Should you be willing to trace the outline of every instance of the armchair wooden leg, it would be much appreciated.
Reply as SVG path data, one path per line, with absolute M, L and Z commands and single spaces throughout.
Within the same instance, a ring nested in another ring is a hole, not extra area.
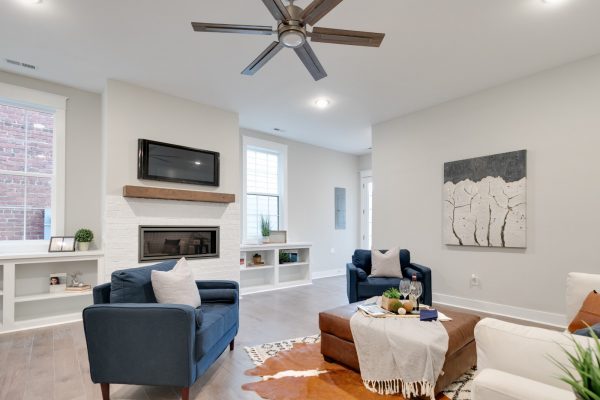
M 110 389 L 109 391 L 110 385 L 107 383 L 102 383 L 100 384 L 101 388 L 102 398 L 104 400 L 110 400 Z
M 233 339 L 230 343 L 229 345 L 230 351 L 233 351 L 235 346 L 235 339 Z
M 184 387 L 186 388 L 182 388 L 181 393 L 181 400 L 189 400 L 190 388 L 188 387 Z

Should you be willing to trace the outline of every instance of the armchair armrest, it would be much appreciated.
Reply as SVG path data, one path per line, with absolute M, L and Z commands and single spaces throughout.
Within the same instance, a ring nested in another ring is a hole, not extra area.
M 94 304 L 106 304 L 110 303 L 110 299 L 111 283 L 104 283 L 93 288 L 93 298 Z
M 239 286 L 238 282 L 234 281 L 222 280 L 197 280 L 196 283 L 198 289 L 234 289 L 239 291 Z
M 421 301 L 423 304 L 432 305 L 432 288 L 431 269 L 425 266 L 414 263 L 412 263 L 403 269 L 403 275 L 407 278 L 411 278 L 413 274 L 417 274 L 417 278 L 423 285 L 423 292 L 421 297 Z
M 366 280 L 367 276 L 366 272 L 352 263 L 347 263 L 346 267 L 347 287 L 347 295 L 350 303 L 358 302 L 358 282 Z
M 199 290 L 202 303 L 228 303 L 233 304 L 239 302 L 239 284 L 234 281 L 216 281 L 196 281 L 196 284 Z
M 196 325 L 194 307 L 182 305 L 146 303 L 148 304 L 104 304 L 87 307 L 83 312 L 83 319 L 92 381 L 96 383 L 107 383 L 160 385 L 180 387 L 188 387 L 195 381 L 196 373 L 193 357 Z

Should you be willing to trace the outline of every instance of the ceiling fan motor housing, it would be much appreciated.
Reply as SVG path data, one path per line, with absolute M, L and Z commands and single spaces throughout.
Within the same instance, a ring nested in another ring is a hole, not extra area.
M 296 48 L 302 46 L 306 41 L 306 30 L 300 18 L 303 10 L 299 7 L 292 4 L 286 7 L 291 17 L 291 19 L 280 22 L 278 26 L 278 34 L 279 40 L 285 47 L 292 48 Z

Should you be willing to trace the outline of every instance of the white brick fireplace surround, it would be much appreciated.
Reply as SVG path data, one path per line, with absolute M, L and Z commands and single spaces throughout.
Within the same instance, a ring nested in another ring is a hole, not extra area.
M 203 226 L 220 226 L 220 257 L 207 259 L 193 259 L 188 260 L 194 271 L 196 279 L 228 279 L 238 281 L 240 272 L 239 266 L 240 208 L 238 203 L 225 204 L 125 198 L 119 195 L 110 195 L 106 197 L 104 240 L 105 258 L 105 280 L 110 282 L 110 276 L 113 271 L 121 269 L 153 264 L 152 262 L 138 263 L 138 255 L 139 225 Z

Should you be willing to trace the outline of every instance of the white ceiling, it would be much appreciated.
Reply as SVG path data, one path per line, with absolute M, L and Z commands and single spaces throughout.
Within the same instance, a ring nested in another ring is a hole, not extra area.
M 0 0 L 0 68 L 101 93 L 107 78 L 119 79 L 175 95 L 239 112 L 241 126 L 273 133 L 275 127 L 286 130 L 281 136 L 357 154 L 365 153 L 370 145 L 370 126 L 375 123 L 578 59 L 600 53 L 600 0 L 563 0 L 562 4 L 548 5 L 539 0 L 346 0 L 316 25 L 326 27 L 386 32 L 381 49 L 314 43 L 313 47 L 330 77 L 314 82 L 293 51 L 285 49 L 252 78 L 239 73 L 272 41 L 273 37 L 229 34 L 196 33 L 191 30 L 190 21 L 274 25 L 274 20 L 260 0 L 45 0 L 39 5 L 24 4 L 24 0 Z M 5 64 L 4 57 L 37 65 L 38 71 L 31 72 Z M 330 98 L 333 106 L 326 110 L 318 110 L 311 105 L 318 95 Z M 298 5 L 305 6 L 309 1 L 301 0 Z

